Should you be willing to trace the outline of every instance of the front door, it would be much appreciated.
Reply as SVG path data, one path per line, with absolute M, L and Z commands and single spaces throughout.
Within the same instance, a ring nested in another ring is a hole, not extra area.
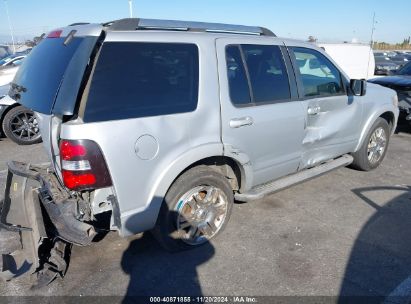
M 291 173 L 296 171 L 301 160 L 304 129 L 304 112 L 301 104 L 297 99 L 296 85 L 289 58 L 285 57 L 286 52 L 280 41 L 272 39 L 262 44 L 262 39 L 255 39 L 251 38 L 247 41 L 234 38 L 217 39 L 217 49 L 220 80 L 220 89 L 222 132 L 222 140 L 224 147 L 225 155 L 239 159 L 251 166 L 254 180 L 246 182 L 248 186 L 255 186 Z
M 299 92 L 306 117 L 305 135 L 302 142 L 303 150 L 303 154 L 301 168 L 309 167 L 322 162 L 353 151 L 357 143 L 360 131 L 360 124 L 362 116 L 362 107 L 360 102 L 360 98 L 348 95 L 347 92 L 348 85 L 338 68 L 325 55 L 318 51 L 313 49 L 301 47 L 289 47 L 290 55 L 296 69 L 297 82 L 299 83 Z

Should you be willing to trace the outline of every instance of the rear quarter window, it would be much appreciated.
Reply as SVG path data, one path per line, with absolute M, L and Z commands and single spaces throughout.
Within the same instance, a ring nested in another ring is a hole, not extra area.
M 199 58 L 197 46 L 193 44 L 175 43 L 118 42 L 107 42 L 103 46 L 92 77 L 89 93 L 85 108 L 84 117 L 84 122 L 91 122 L 163 115 L 188 112 L 194 111 L 197 107 L 199 74 Z

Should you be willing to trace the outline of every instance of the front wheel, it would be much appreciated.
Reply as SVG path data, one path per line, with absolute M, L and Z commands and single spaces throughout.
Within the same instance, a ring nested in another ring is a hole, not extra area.
M 12 109 L 4 116 L 2 127 L 5 134 L 9 139 L 16 143 L 20 145 L 28 145 L 37 143 L 41 142 L 41 136 L 37 120 L 33 112 L 30 110 L 22 106 L 18 106 Z
M 204 244 L 213 238 L 223 230 L 229 219 L 234 200 L 233 191 L 226 178 L 214 170 L 206 166 L 199 166 L 191 169 L 180 176 L 173 184 L 166 195 L 155 227 L 152 232 L 161 245 L 166 249 L 170 251 L 177 251 L 187 249 Z
M 361 147 L 357 152 L 353 153 L 354 160 L 351 166 L 356 169 L 363 171 L 369 171 L 378 167 L 382 162 L 385 157 L 387 150 L 389 142 L 390 136 L 390 128 L 386 120 L 382 118 L 378 118 L 373 125 L 363 143 Z

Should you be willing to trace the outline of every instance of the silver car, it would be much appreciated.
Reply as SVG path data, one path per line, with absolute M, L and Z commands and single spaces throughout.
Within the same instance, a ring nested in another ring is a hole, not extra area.
M 89 245 L 98 234 L 108 230 L 118 231 L 122 237 L 150 230 L 165 248 L 175 251 L 203 244 L 221 232 L 228 221 L 234 201 L 254 200 L 339 167 L 350 165 L 354 168 L 367 171 L 378 167 L 386 154 L 390 136 L 395 130 L 398 115 L 397 96 L 393 90 L 349 78 L 322 49 L 305 42 L 279 38 L 266 28 L 178 21 L 135 19 L 125 19 L 105 24 L 85 24 L 69 26 L 52 32 L 28 56 L 11 85 L 10 95 L 13 99 L 36 112 L 45 146 L 51 161 L 51 167 L 42 167 L 10 161 L 2 218 L 3 238 L 18 239 L 24 234 L 23 249 L 29 247 L 27 258 L 46 283 L 65 272 L 65 250 L 70 244 Z M 20 248 L 9 240 L 2 256 L 9 258 Z

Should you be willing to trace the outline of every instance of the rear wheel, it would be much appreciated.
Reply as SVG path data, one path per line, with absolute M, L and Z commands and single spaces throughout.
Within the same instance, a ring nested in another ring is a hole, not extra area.
M 233 192 L 226 178 L 217 172 L 206 166 L 201 166 L 190 169 L 180 176 L 173 184 L 166 195 L 153 233 L 156 238 L 164 248 L 170 251 L 177 251 L 187 249 L 204 244 L 221 232 L 224 228 L 230 217 L 232 206 L 234 201 Z
M 22 106 L 18 106 L 12 109 L 4 116 L 2 127 L 4 132 L 7 137 L 16 143 L 20 145 L 28 145 L 37 143 L 41 142 L 41 136 L 38 125 L 37 119 L 32 111 Z
M 390 132 L 390 128 L 386 120 L 382 118 L 378 118 L 373 125 L 359 150 L 353 154 L 354 160 L 352 164 L 353 168 L 364 171 L 369 171 L 378 167 L 381 163 L 385 157 L 387 150 L 389 142 Z

